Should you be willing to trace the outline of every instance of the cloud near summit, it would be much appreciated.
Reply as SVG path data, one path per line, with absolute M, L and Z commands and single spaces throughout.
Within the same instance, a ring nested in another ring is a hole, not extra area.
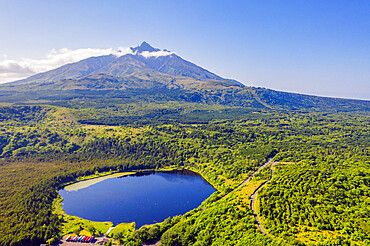
M 14 60 L 8 59 L 6 55 L 4 55 L 5 60 L 0 61 L 0 83 L 10 82 L 28 77 L 34 74 L 47 71 L 61 66 L 70 63 L 77 62 L 84 59 L 95 56 L 107 55 L 116 53 L 112 48 L 104 49 L 100 49 L 88 48 L 72 50 L 65 48 L 57 50 L 54 49 L 49 51 L 44 57 L 40 59 L 22 58 L 18 60 Z M 123 51 L 121 54 L 129 50 L 121 47 L 119 49 Z

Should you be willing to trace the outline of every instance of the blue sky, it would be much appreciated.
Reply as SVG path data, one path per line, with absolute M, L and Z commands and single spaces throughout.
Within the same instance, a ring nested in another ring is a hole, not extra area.
M 73 50 L 89 48 L 102 49 L 137 46 L 144 40 L 156 47 L 173 51 L 182 57 L 224 77 L 236 79 L 247 85 L 257 86 L 286 91 L 336 97 L 370 99 L 370 1 L 241 1 L 140 1 L 96 1 L 92 0 L 80 1 L 20 1 L 0 1 L 0 82 L 4 82 L 10 73 L 17 72 L 18 66 L 14 65 L 19 61 L 31 62 L 38 59 L 42 59 L 54 49 L 58 52 L 63 48 Z M 7 71 L 11 62 L 13 71 Z

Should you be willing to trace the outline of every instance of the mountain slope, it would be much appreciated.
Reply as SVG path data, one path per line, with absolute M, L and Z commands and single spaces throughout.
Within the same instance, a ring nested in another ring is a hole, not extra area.
M 276 91 L 267 89 L 241 86 L 230 81 L 203 81 L 181 76 L 173 76 L 155 71 L 149 74 L 145 73 L 126 76 L 113 76 L 101 74 L 91 75 L 76 79 L 66 79 L 54 82 L 37 83 L 22 85 L 6 85 L 0 86 L 0 103 L 29 104 L 39 103 L 57 105 L 63 105 L 74 108 L 79 101 L 88 102 L 83 108 L 96 107 L 92 105 L 120 105 L 131 103 L 138 105 L 150 104 L 157 105 L 153 108 L 182 108 L 189 103 L 197 103 L 199 108 L 209 107 L 213 108 L 218 105 L 222 108 L 234 107 L 251 108 L 270 110 L 281 110 L 338 112 L 359 111 L 370 111 L 370 101 L 330 98 Z
M 189 77 L 201 80 L 226 80 L 219 76 L 190 62 L 189 62 L 174 54 L 166 56 L 151 57 L 137 56 L 137 59 L 141 60 L 144 63 L 149 67 L 157 71 L 168 74 Z
M 117 58 L 113 55 L 106 55 L 108 56 L 91 57 L 80 61 L 75 63 L 67 64 L 55 69 L 42 73 L 31 76 L 28 78 L 9 83 L 6 83 L 12 85 L 34 83 L 40 83 L 45 82 L 56 81 L 64 79 L 71 79 L 80 78 L 91 74 L 95 71 L 98 70 L 112 62 Z
M 149 74 L 154 74 L 158 72 L 171 75 L 182 76 L 206 81 L 209 80 L 227 80 L 202 68 L 190 62 L 185 60 L 171 52 L 154 48 L 144 41 L 140 46 L 131 49 L 131 53 L 125 54 L 119 53 L 104 56 L 92 57 L 82 60 L 78 62 L 65 65 L 47 72 L 37 74 L 25 79 L 9 83 L 14 85 L 19 84 L 53 82 L 66 79 L 76 79 L 91 75 L 102 74 L 114 76 L 123 76 L 146 73 Z M 239 82 L 234 82 L 237 83 L 241 85 Z
M 151 68 L 147 67 L 145 63 L 136 58 L 136 56 L 129 54 L 125 55 L 117 58 L 107 65 L 90 73 L 90 75 L 102 74 L 114 76 L 123 76 L 132 75 L 138 73 L 154 73 L 158 72 Z

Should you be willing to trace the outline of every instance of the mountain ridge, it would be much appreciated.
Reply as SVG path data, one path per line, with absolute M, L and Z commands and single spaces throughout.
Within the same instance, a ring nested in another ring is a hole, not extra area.
M 131 49 L 131 53 L 124 54 L 120 55 L 120 53 L 87 58 L 74 63 L 70 63 L 43 73 L 36 74 L 24 79 L 12 82 L 6 83 L 16 85 L 23 84 L 47 82 L 57 81 L 65 79 L 76 79 L 91 75 L 102 74 L 117 76 L 123 76 L 132 75 L 145 71 L 148 73 L 154 73 L 158 72 L 171 75 L 179 76 L 183 76 L 205 81 L 212 80 L 228 80 L 217 75 L 195 64 L 185 60 L 172 52 L 165 50 L 154 48 L 144 41 L 141 45 Z M 229 80 L 241 85 L 241 83 L 233 80 Z

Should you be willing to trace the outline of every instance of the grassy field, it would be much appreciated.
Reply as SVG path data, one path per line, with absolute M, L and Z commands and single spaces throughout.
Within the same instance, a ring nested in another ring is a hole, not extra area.
M 135 230 L 135 224 L 134 222 L 132 223 L 123 223 L 116 225 L 112 231 L 110 232 L 108 236 L 114 238 L 118 236 L 122 237 L 129 237 Z M 121 235 L 123 236 L 120 236 Z

